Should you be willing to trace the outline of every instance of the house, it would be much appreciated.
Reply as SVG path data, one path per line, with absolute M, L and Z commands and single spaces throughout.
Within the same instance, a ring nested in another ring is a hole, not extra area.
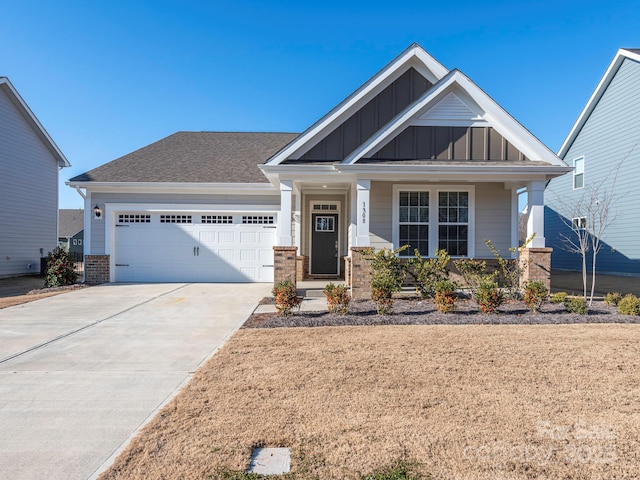
M 3 171 L 0 180 L 0 277 L 39 273 L 41 259 L 57 246 L 58 212 L 58 170 L 70 164 L 7 77 L 0 77 L 0 165 Z
M 83 245 L 84 235 L 84 213 L 82 209 L 59 209 L 59 222 L 58 245 L 70 252 L 72 258 L 76 261 L 82 261 L 84 249 Z
M 640 49 L 619 49 L 557 154 L 574 169 L 573 174 L 551 180 L 547 190 L 546 201 L 545 226 L 550 245 L 554 248 L 552 269 L 581 271 L 581 254 L 570 252 L 566 242 L 566 238 L 577 238 L 574 229 L 587 228 L 597 232 L 599 220 L 589 213 L 588 204 L 591 200 L 597 211 L 607 197 L 612 200 L 607 219 L 608 225 L 599 239 L 604 243 L 598 254 L 596 269 L 603 274 L 640 276 L 640 218 L 637 213 L 640 208 L 640 191 L 635 183 L 640 175 Z M 587 262 L 591 271 L 591 260 L 589 251 Z
M 354 296 L 366 295 L 366 263 L 361 256 L 364 248 L 396 247 L 406 243 L 423 255 L 434 255 L 437 248 L 446 248 L 452 256 L 493 258 L 484 242 L 489 238 L 502 252 L 518 242 L 517 190 L 525 187 L 529 193 L 529 231 L 537 233 L 529 252 L 533 256 L 532 275 L 548 279 L 550 249 L 546 248 L 543 226 L 543 204 L 546 181 L 572 170 L 459 70 L 449 70 L 414 43 L 353 93 L 301 134 L 263 133 L 180 132 L 74 178 L 67 183 L 85 192 L 85 268 L 88 281 L 134 282 L 161 281 L 270 282 L 290 278 L 347 278 Z

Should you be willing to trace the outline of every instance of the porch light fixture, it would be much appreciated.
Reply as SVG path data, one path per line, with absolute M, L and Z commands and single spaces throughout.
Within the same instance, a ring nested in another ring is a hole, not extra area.
M 96 219 L 100 219 L 102 215 L 102 212 L 99 206 L 96 203 L 96 206 L 94 208 L 94 215 Z
M 327 185 L 322 185 L 322 188 L 327 188 Z

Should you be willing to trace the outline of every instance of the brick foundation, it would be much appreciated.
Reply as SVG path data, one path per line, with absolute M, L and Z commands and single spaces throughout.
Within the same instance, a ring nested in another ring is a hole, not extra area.
M 85 283 L 92 285 L 96 285 L 110 282 L 110 266 L 109 268 L 110 259 L 110 255 L 86 255 L 84 262 L 84 275 Z
M 351 287 L 351 296 L 355 299 L 371 299 L 371 288 L 372 274 L 371 261 L 366 259 L 365 255 L 371 252 L 371 248 L 367 247 L 351 247 L 350 275 L 349 283 Z
M 309 256 L 300 256 L 300 255 L 296 257 L 297 265 L 297 269 L 296 276 L 298 282 L 306 280 L 309 278 Z
M 351 257 L 347 256 L 346 255 L 343 259 L 344 271 L 343 269 L 344 275 L 344 277 L 346 286 L 350 286 L 351 284 Z
M 293 246 L 274 246 L 274 285 L 279 283 L 288 279 L 292 281 L 296 286 L 298 281 L 297 270 L 297 247 Z
M 529 281 L 542 281 L 548 289 L 550 288 L 551 270 L 551 254 L 553 250 L 552 248 L 524 248 L 520 255 L 520 260 L 523 267 L 523 271 L 521 279 L 521 283 Z

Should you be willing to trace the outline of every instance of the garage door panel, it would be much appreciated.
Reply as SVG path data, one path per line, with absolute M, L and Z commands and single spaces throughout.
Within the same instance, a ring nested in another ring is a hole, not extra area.
M 159 215 L 152 214 L 151 222 L 143 223 L 134 223 L 116 228 L 115 243 L 115 264 L 128 266 L 117 266 L 115 270 L 116 281 L 199 282 L 273 282 L 273 246 L 276 242 L 275 228 L 272 224 L 267 228 L 260 224 L 240 224 L 236 216 L 236 224 L 201 224 L 159 223 Z M 200 215 L 193 214 L 191 218 L 200 219 Z

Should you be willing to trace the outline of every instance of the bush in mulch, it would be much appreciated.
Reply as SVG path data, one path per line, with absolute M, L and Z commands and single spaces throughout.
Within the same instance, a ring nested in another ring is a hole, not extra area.
M 378 315 L 376 307 L 373 301 L 357 300 L 352 301 L 347 315 L 330 314 L 326 312 L 300 312 L 288 317 L 281 317 L 274 313 L 264 313 L 254 314 L 244 323 L 243 328 L 317 327 L 324 326 L 391 325 L 439 325 L 494 324 L 568 324 L 591 323 L 640 323 L 640 317 L 621 314 L 617 312 L 616 307 L 608 305 L 601 301 L 595 301 L 587 315 L 566 312 L 563 304 L 544 304 L 537 313 L 532 313 L 522 301 L 509 300 L 502 304 L 496 314 L 488 315 L 479 312 L 476 301 L 468 299 L 459 299 L 455 313 L 440 313 L 433 301 L 415 298 L 408 299 L 394 299 L 394 314 Z

